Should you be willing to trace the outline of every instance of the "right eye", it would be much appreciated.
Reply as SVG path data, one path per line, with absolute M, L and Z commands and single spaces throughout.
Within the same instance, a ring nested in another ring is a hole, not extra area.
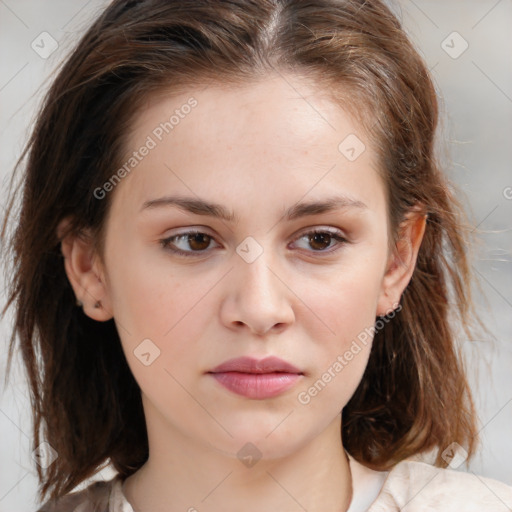
M 189 257 L 200 256 L 205 253 L 210 245 L 210 242 L 214 240 L 213 237 L 203 232 L 196 230 L 191 230 L 168 237 L 159 241 L 163 248 L 172 252 L 180 256 Z M 181 243 L 182 249 L 176 246 Z M 187 247 L 193 250 L 187 250 Z

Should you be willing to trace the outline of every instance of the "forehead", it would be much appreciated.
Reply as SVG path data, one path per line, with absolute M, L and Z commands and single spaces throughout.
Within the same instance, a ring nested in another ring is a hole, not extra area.
M 193 143 L 201 139 L 204 145 L 216 141 L 222 143 L 243 138 L 246 146 L 257 145 L 264 142 L 266 146 L 284 150 L 298 144 L 306 148 L 317 144 L 327 137 L 336 140 L 356 129 L 363 138 L 362 127 L 334 102 L 332 94 L 309 78 L 288 74 L 269 74 L 251 83 L 237 84 L 219 84 L 191 87 L 186 91 L 182 85 L 177 93 L 163 89 L 149 97 L 144 106 L 133 117 L 127 139 L 127 150 L 132 151 L 149 134 L 158 142 L 180 145 L 184 143 Z M 191 138 L 187 128 L 192 124 L 197 136 Z M 195 149 L 201 149 L 201 145 L 195 144 Z
M 207 198 L 215 190 L 219 202 L 236 194 L 240 197 L 266 183 L 269 196 L 298 195 L 297 200 L 310 190 L 331 192 L 333 187 L 342 186 L 350 196 L 359 191 L 371 196 L 381 185 L 375 166 L 375 156 L 361 125 L 331 99 L 329 94 L 311 82 L 289 75 L 275 75 L 247 85 L 197 87 L 175 94 L 160 93 L 151 97 L 134 117 L 126 141 L 125 163 L 146 145 L 145 156 L 139 159 L 116 193 L 140 204 L 159 193 L 181 191 Z M 346 154 L 347 144 L 360 154 L 356 159 L 349 158 L 354 152 Z

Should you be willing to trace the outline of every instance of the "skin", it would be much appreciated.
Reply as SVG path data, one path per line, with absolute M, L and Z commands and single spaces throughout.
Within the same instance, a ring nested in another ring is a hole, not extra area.
M 377 158 L 361 126 L 317 88 L 296 77 L 269 75 L 260 81 L 231 90 L 220 86 L 192 89 L 181 95 L 156 95 L 136 117 L 127 140 L 128 153 L 140 147 L 155 128 L 193 95 L 199 104 L 114 188 L 103 256 L 95 253 L 91 239 L 70 236 L 61 242 L 67 275 L 88 316 L 100 322 L 114 317 L 130 368 L 141 389 L 149 438 L 150 460 L 125 482 L 124 492 L 136 511 L 300 511 L 348 510 L 351 494 L 351 475 L 340 437 L 341 411 L 360 383 L 372 345 L 359 343 L 361 350 L 307 405 L 299 402 L 298 395 L 311 387 L 376 319 L 395 308 L 412 274 L 425 225 L 423 216 L 409 215 L 395 251 L 389 249 L 385 186 L 377 170 Z M 245 355 L 261 358 L 273 354 L 295 365 L 305 374 L 293 388 L 274 398 L 262 400 L 243 398 L 222 387 L 206 372 L 226 360 Z M 213 201 L 233 211 L 240 220 L 236 223 L 184 211 L 170 205 L 143 209 L 144 202 L 173 194 Z M 364 203 L 289 221 L 283 216 L 286 209 L 302 201 L 322 200 L 336 194 Z M 175 247 L 201 255 L 182 258 L 161 245 L 161 240 L 194 228 L 212 237 L 200 243 L 187 243 L 187 238 L 174 239 Z M 348 134 L 356 134 L 367 147 L 355 161 L 349 161 L 337 148 Z M 151 339 L 161 354 L 147 367 L 133 353 L 144 339 Z M 263 252 L 249 264 L 235 251 L 250 236 Z M 249 442 L 257 447 L 259 459 L 251 468 L 243 464 L 236 453 Z M 305 234 L 314 229 L 337 231 L 348 241 L 340 244 L 331 236 L 312 243 Z

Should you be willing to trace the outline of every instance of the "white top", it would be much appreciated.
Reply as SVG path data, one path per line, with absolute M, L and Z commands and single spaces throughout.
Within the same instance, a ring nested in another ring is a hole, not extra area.
M 372 470 L 357 462 L 354 458 L 347 454 L 349 459 L 350 468 L 352 479 L 352 499 L 349 508 L 347 512 L 366 512 L 370 506 L 377 498 L 389 473 L 390 472 L 380 472 Z
M 376 472 L 362 465 L 349 456 L 353 488 L 353 496 L 348 512 L 512 512 L 512 487 L 499 481 L 456 470 L 438 468 L 425 463 L 412 460 L 405 460 L 399 463 L 388 472 Z M 123 481 L 118 475 L 109 481 L 97 481 L 80 491 L 74 492 L 54 501 L 48 501 L 36 512 L 135 512 L 124 495 L 122 489 Z

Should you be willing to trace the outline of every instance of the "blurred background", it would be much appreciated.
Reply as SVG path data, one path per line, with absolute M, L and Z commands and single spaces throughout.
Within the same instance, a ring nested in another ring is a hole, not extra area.
M 461 337 L 478 410 L 481 445 L 477 455 L 468 467 L 462 466 L 458 469 L 501 480 L 512 486 L 512 151 L 512 62 L 510 56 L 512 45 L 512 0 L 396 0 L 389 2 L 431 70 L 441 99 L 440 147 L 447 172 L 458 188 L 480 242 L 476 249 L 473 269 L 482 284 L 475 297 L 479 313 L 493 334 L 470 340 Z M 4 217 L 7 200 L 7 184 L 14 165 L 30 132 L 38 106 L 57 66 L 92 20 L 109 2 L 96 0 L 0 0 L 0 215 Z M 36 498 L 37 482 L 31 443 L 31 422 L 27 384 L 19 359 L 15 357 L 9 386 L 4 387 L 3 382 L 12 318 L 10 312 L 0 322 L 0 505 L 0 512 L 34 512 L 39 505 Z M 94 478 L 109 479 L 115 474 L 107 467 Z M 5 304 L 4 281 L 0 279 L 0 308 Z

